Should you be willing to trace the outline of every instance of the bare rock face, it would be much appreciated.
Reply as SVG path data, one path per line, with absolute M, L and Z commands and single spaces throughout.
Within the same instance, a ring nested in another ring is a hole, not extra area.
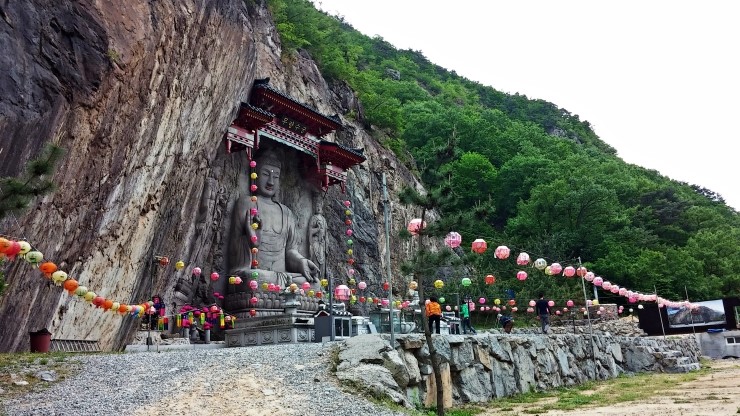
M 247 168 L 244 154 L 225 154 L 222 138 L 241 101 L 247 101 L 254 78 L 270 77 L 274 86 L 326 114 L 354 115 L 361 119 L 363 113 L 354 94 L 344 85 L 329 86 L 306 54 L 282 60 L 280 42 L 268 10 L 258 2 L 189 0 L 138 3 L 62 2 L 30 0 L 0 5 L 0 115 L 0 175 L 18 174 L 26 160 L 36 156 L 45 143 L 55 142 L 65 149 L 65 156 L 53 179 L 59 190 L 39 200 L 23 215 L 0 222 L 0 233 L 27 240 L 78 281 L 100 295 L 125 303 L 137 304 L 160 292 L 170 306 L 177 280 L 194 266 L 202 267 L 204 274 L 226 269 L 225 247 L 238 172 Z M 28 350 L 28 332 L 47 326 L 55 338 L 99 340 L 103 349 L 120 349 L 131 340 L 140 319 L 113 314 L 93 307 L 48 282 L 25 262 L 14 262 L 7 271 L 8 291 L 0 301 L 0 351 Z M 366 280 L 379 281 L 385 275 L 382 210 L 381 171 L 387 174 L 391 198 L 407 183 L 418 184 L 408 170 L 354 121 L 342 118 L 348 128 L 328 139 L 365 150 L 368 161 L 351 171 L 346 196 L 333 188 L 326 194 L 324 209 L 329 231 L 328 271 L 338 277 L 346 273 L 342 199 L 350 199 L 353 208 L 356 269 Z M 156 265 L 152 260 L 157 255 L 186 260 L 189 267 L 180 272 Z M 413 215 L 394 203 L 393 230 L 402 227 Z M 405 243 L 392 244 L 393 264 L 412 248 Z M 211 289 L 224 290 L 222 282 Z

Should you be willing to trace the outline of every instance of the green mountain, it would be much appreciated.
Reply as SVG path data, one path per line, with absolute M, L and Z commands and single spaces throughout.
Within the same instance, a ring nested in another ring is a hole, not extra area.
M 655 171 L 624 163 L 609 144 L 601 141 L 589 123 L 552 103 L 497 91 L 430 62 L 419 51 L 399 50 L 381 38 L 363 35 L 342 19 L 319 11 L 308 0 L 272 0 L 268 1 L 283 43 L 283 59 L 297 59 L 300 53 L 309 53 L 329 82 L 348 84 L 358 95 L 363 111 L 344 115 L 359 121 L 421 177 L 429 189 L 444 187 L 449 196 L 440 213 L 464 236 L 464 245 L 476 238 L 486 238 L 489 247 L 504 244 L 517 251 L 528 251 L 531 256 L 576 266 L 580 258 L 585 266 L 622 287 L 673 299 L 701 300 L 740 295 L 740 222 L 737 212 L 725 204 L 721 196 L 702 187 L 672 180 Z M 476 262 L 476 275 L 495 274 L 502 284 L 487 293 L 504 297 L 506 289 L 532 294 L 543 289 L 562 298 L 578 297 L 581 287 L 577 281 L 558 278 L 515 280 L 516 266 L 495 259 L 491 249 Z

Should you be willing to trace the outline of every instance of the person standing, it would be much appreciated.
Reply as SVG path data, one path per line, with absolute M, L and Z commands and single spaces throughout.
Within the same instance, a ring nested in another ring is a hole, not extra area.
M 549 313 L 550 315 L 549 306 L 549 301 L 544 298 L 544 293 L 539 293 L 539 299 L 536 303 L 536 310 L 541 322 L 542 330 L 543 334 L 547 334 L 549 327 Z
M 430 297 L 425 309 L 428 319 L 429 331 L 440 335 L 441 310 L 441 307 L 436 297 Z M 434 331 L 433 328 L 433 324 L 436 325 Z
M 472 326 L 470 320 L 469 300 L 466 300 L 461 307 L 462 325 L 463 333 L 466 334 L 469 329 L 473 334 L 477 334 L 476 330 Z

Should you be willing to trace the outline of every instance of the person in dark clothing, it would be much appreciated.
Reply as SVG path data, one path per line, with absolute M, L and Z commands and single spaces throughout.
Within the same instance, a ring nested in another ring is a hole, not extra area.
M 499 318 L 499 322 L 505 333 L 511 333 L 514 323 L 514 321 L 512 317 L 507 315 L 504 315 Z
M 549 313 L 550 315 L 549 306 L 549 301 L 544 298 L 544 294 L 540 293 L 539 295 L 539 299 L 536 303 L 536 311 L 540 319 L 543 333 L 547 334 L 549 327 Z

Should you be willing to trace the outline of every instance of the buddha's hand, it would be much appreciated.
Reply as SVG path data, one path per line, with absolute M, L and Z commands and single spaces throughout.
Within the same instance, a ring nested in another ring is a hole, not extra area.
M 319 268 L 310 260 L 304 257 L 301 261 L 301 271 L 303 275 L 307 280 L 308 282 L 312 283 L 316 283 L 320 274 Z

